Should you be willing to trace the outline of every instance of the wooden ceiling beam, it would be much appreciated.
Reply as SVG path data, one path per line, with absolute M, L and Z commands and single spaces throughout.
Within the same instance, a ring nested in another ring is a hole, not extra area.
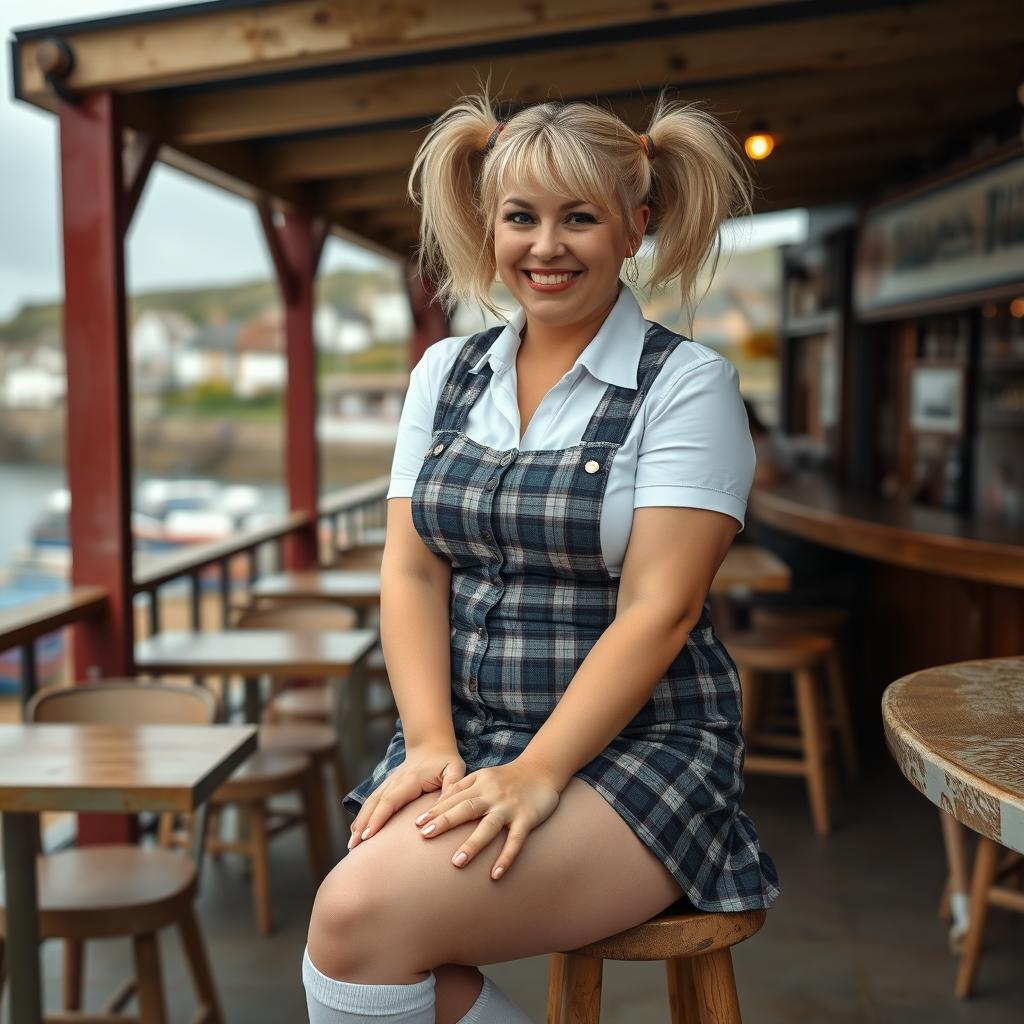
M 286 0 L 261 5 L 192 7 L 186 12 L 170 10 L 36 29 L 16 33 L 22 97 L 34 102 L 48 90 L 40 64 L 48 38 L 61 38 L 74 52 L 74 66 L 65 83 L 73 91 L 111 90 L 127 92 L 219 81 L 350 62 L 432 52 L 473 45 L 523 41 L 559 33 L 578 34 L 600 29 L 660 23 L 673 19 L 726 14 L 756 8 L 792 6 L 791 0 L 666 0 L 642 4 L 632 0 L 558 0 L 549 4 L 511 0 L 447 0 L 443 3 L 366 4 L 364 0 Z
M 875 9 L 766 25 L 752 25 L 629 42 L 520 53 L 488 59 L 477 58 L 297 81 L 288 81 L 172 96 L 162 100 L 162 119 L 171 140 L 196 144 L 361 126 L 430 117 L 449 105 L 457 93 L 474 88 L 486 68 L 516 102 L 532 102 L 551 97 L 601 95 L 655 88 L 668 81 L 679 86 L 723 80 L 740 80 L 791 72 L 882 66 L 925 57 L 955 61 L 966 51 L 1024 41 L 1024 19 L 1010 15 L 1018 5 L 1007 0 L 974 0 L 969 19 L 958 0 L 933 0 L 928 4 Z

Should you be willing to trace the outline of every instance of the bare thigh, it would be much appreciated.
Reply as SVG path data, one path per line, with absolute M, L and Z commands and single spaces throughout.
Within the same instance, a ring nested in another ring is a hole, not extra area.
M 416 978 L 444 963 L 478 966 L 575 948 L 649 919 L 683 895 L 680 885 L 605 799 L 587 783 L 574 777 L 563 792 L 556 812 L 529 835 L 521 852 L 504 876 L 495 882 L 489 874 L 507 836 L 506 829 L 462 869 L 451 865 L 452 855 L 478 824 L 469 822 L 429 840 L 421 837 L 413 819 L 435 802 L 438 794 L 424 794 L 397 812 L 380 832 L 348 853 L 326 879 L 317 897 L 310 929 L 310 957 L 329 975 L 331 966 L 369 984 Z

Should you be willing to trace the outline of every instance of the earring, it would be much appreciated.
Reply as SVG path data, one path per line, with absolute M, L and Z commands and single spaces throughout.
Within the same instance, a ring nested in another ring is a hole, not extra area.
M 630 262 L 627 266 L 625 273 L 625 275 L 630 284 L 634 286 L 638 285 L 639 275 L 639 270 L 635 259 L 635 255 L 631 255 Z

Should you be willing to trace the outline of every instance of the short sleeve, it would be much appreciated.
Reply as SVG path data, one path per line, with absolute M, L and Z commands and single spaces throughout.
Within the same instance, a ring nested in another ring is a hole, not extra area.
M 430 372 L 432 360 L 429 347 L 410 372 L 410 376 L 399 422 L 386 500 L 395 497 L 411 497 L 426 452 L 433 434 L 433 423 L 436 404 Z
M 706 508 L 733 516 L 744 529 L 746 505 L 753 480 L 756 457 L 746 412 L 740 393 L 737 370 L 728 360 L 717 355 L 682 370 L 661 390 L 649 397 L 651 403 L 638 453 L 633 507 L 680 506 Z

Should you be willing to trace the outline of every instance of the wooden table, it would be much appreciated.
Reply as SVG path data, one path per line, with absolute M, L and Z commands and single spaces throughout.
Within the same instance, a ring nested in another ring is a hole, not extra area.
M 251 586 L 250 591 L 253 600 L 270 599 L 281 602 L 315 600 L 333 602 L 351 607 L 356 611 L 358 626 L 365 627 L 367 623 L 367 613 L 372 609 L 379 607 L 381 588 L 380 572 L 336 570 L 314 570 L 276 573 L 262 578 Z
M 781 559 L 768 549 L 751 544 L 734 544 L 729 550 L 712 583 L 710 594 L 723 594 L 740 589 L 751 592 L 783 592 L 789 589 L 791 581 L 790 569 Z
M 7 932 L 6 944 L 11 993 L 11 1024 L 42 1024 L 42 1007 L 39 948 L 35 836 L 38 812 L 51 811 L 130 813 L 142 811 L 194 811 L 257 748 L 256 730 L 251 726 L 144 726 L 77 724 L 0 725 L 0 808 L 3 830 Z
M 963 967 L 974 945 L 980 946 L 987 890 L 994 876 L 1000 845 L 1024 854 L 1024 656 L 963 662 L 920 671 L 896 680 L 887 687 L 882 697 L 882 716 L 887 744 L 904 776 L 951 819 L 944 827 L 953 884 L 954 927 L 965 933 Z M 966 856 L 961 829 L 948 826 L 956 821 L 980 834 L 969 903 L 966 894 Z M 971 981 L 962 972 L 957 983 L 958 994 L 966 995 Z
M 366 658 L 379 644 L 379 630 L 359 629 L 312 633 L 284 630 L 234 629 L 204 632 L 163 631 L 135 644 L 135 664 L 139 671 L 154 674 L 211 675 L 234 674 L 244 676 L 246 688 L 246 720 L 255 723 L 260 719 L 259 677 L 264 675 L 276 678 L 317 677 L 328 679 L 346 678 L 345 700 L 338 699 L 337 729 L 344 740 L 344 751 L 360 769 L 365 752 Z

